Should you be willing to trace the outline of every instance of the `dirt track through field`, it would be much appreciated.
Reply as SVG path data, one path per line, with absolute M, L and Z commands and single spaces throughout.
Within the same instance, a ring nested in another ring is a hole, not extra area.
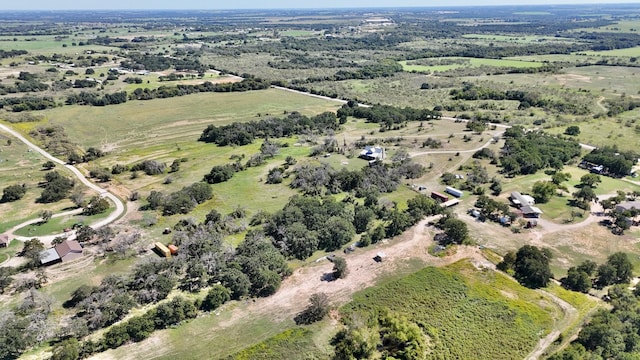
M 277 293 L 269 297 L 256 299 L 240 309 L 236 308 L 228 319 L 220 322 L 208 332 L 199 334 L 199 339 L 203 342 L 210 340 L 216 333 L 229 328 L 239 322 L 250 323 L 252 319 L 267 314 L 274 323 L 292 318 L 307 306 L 309 297 L 314 293 L 325 292 L 332 301 L 332 305 L 339 306 L 350 301 L 354 293 L 373 285 L 380 279 L 397 273 L 405 267 L 410 259 L 420 261 L 426 266 L 444 266 L 463 259 L 470 259 L 476 267 L 494 268 L 493 264 L 484 258 L 478 247 L 460 246 L 454 255 L 441 258 L 428 254 L 428 247 L 434 244 L 432 230 L 426 225 L 436 217 L 423 220 L 402 235 L 386 243 L 366 249 L 358 249 L 353 253 L 344 255 L 348 265 L 349 274 L 346 278 L 333 281 L 322 280 L 325 274 L 332 272 L 333 264 L 324 258 L 315 264 L 297 269 L 292 275 L 285 279 Z M 118 350 L 95 355 L 92 359 L 133 359 L 160 357 L 172 351 L 166 331 L 155 332 L 151 337 L 140 343 L 128 345 Z M 386 258 L 381 262 L 377 262 L 373 259 L 379 252 L 384 252 Z

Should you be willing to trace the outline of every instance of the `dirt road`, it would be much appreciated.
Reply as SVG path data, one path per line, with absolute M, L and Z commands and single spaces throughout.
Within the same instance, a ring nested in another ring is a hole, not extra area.
M 126 211 L 125 204 L 116 195 L 100 187 L 89 180 L 75 167 L 66 163 L 50 154 L 43 149 L 34 144 L 17 132 L 6 126 L 0 123 L 0 130 L 7 132 L 24 143 L 30 148 L 39 153 L 48 159 L 67 168 L 74 174 L 76 178 L 86 186 L 95 191 L 102 197 L 109 199 L 115 206 L 115 210 L 107 217 L 90 226 L 95 229 L 102 227 L 111 223 L 118 219 Z M 25 241 L 30 239 L 30 237 L 15 236 L 13 233 L 16 229 L 43 220 L 41 219 L 34 219 L 18 225 L 5 233 L 11 238 L 17 239 L 21 241 Z M 38 237 L 45 245 L 50 244 L 55 237 L 62 236 L 72 239 L 76 237 L 74 232 Z M 53 214 L 53 217 L 65 216 L 70 212 Z

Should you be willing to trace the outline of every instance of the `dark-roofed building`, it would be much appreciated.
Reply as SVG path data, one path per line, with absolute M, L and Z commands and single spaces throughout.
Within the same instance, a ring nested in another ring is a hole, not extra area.
M 83 249 L 77 241 L 73 240 L 66 240 L 59 244 L 55 246 L 55 250 L 58 254 L 62 262 L 67 262 L 79 258 L 83 256 Z
M 0 234 L 0 248 L 3 247 L 8 247 L 10 242 L 8 235 L 4 234 Z
M 520 208 L 524 217 L 529 218 L 537 218 L 542 214 L 543 214 L 542 210 L 534 206 L 529 205 L 525 205 Z

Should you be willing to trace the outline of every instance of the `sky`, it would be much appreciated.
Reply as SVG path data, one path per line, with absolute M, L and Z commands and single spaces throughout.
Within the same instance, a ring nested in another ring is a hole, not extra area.
M 471 6 L 492 5 L 571 4 L 603 4 L 626 3 L 640 3 L 640 0 L 449 0 L 444 2 L 437 0 L 326 0 L 319 1 L 299 0 L 233 0 L 229 1 L 215 0 L 128 0 L 34 0 L 10 1 L 4 0 L 0 10 L 97 10 L 110 9 L 116 10 L 133 9 L 204 9 L 208 10 L 229 9 L 259 9 L 272 8 L 276 9 L 289 8 L 332 8 L 383 7 L 413 7 L 436 6 Z

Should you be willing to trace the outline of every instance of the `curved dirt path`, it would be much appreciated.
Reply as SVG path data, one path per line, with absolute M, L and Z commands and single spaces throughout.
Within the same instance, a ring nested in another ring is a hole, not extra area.
M 559 325 L 557 325 L 553 331 L 539 341 L 535 348 L 524 360 L 536 360 L 543 356 L 545 352 L 552 343 L 557 340 L 561 333 L 566 330 L 579 315 L 577 309 L 570 304 L 556 296 L 546 291 L 540 289 L 536 290 L 555 303 L 562 311 L 564 315 L 563 319 L 559 321 Z
M 76 178 L 86 186 L 95 191 L 102 197 L 109 199 L 115 206 L 115 210 L 107 217 L 91 225 L 92 228 L 97 229 L 113 222 L 123 215 L 126 209 L 124 203 L 114 194 L 98 186 L 85 177 L 83 173 L 74 166 L 67 164 L 31 142 L 19 133 L 0 123 L 0 130 L 7 132 L 24 143 L 30 148 L 39 153 L 46 158 L 68 169 L 74 174 Z M 50 244 L 54 237 L 63 236 L 73 240 L 75 237 L 75 231 L 64 233 L 38 237 L 45 245 Z M 6 234 L 10 237 L 22 241 L 30 240 L 30 237 L 15 236 L 12 232 L 18 228 L 43 220 L 40 218 L 28 221 L 9 230 Z M 65 216 L 72 212 L 54 214 L 53 217 Z

